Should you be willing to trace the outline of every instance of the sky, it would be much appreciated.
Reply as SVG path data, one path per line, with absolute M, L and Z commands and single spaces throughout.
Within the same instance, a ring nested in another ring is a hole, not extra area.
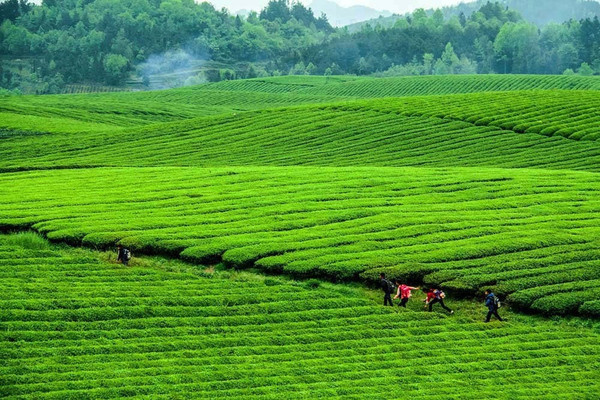
M 414 10 L 418 8 L 433 8 L 456 4 L 469 1 L 453 0 L 333 0 L 338 4 L 345 7 L 356 5 L 364 5 L 379 10 L 385 10 L 397 13 L 403 13 Z M 242 9 L 253 10 L 261 10 L 268 2 L 268 0 L 207 0 L 218 8 L 225 7 L 234 12 Z M 309 5 L 313 0 L 304 0 L 303 3 Z

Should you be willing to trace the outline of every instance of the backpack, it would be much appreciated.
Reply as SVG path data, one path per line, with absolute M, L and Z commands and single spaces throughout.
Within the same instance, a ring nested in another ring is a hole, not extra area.
M 130 251 L 128 249 L 124 249 L 123 252 L 124 256 L 127 262 L 128 261 L 130 260 L 132 256 Z
M 439 299 L 444 299 L 446 295 L 445 294 L 442 290 L 439 290 L 435 291 L 435 297 Z
M 394 284 L 390 281 L 388 280 L 384 281 L 386 282 L 389 292 L 392 293 L 394 292 L 395 288 Z
M 499 298 L 495 295 L 494 296 L 493 300 L 495 308 L 499 308 L 501 307 L 501 303 Z

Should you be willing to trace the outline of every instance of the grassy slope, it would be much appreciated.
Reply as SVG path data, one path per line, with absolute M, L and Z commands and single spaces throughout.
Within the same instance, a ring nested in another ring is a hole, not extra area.
M 75 141 L 72 134 L 38 135 L 16 135 L 0 142 L 0 168 L 75 166 L 214 166 L 227 165 L 282 166 L 303 165 L 336 166 L 472 166 L 520 168 L 525 167 L 597 171 L 600 164 L 600 145 L 594 141 L 600 134 L 600 96 L 590 91 L 521 91 L 447 96 L 427 96 L 402 99 L 366 100 L 248 112 L 104 132 L 90 131 L 80 134 Z
M 0 228 L 34 227 L 55 240 L 101 248 L 120 240 L 138 252 L 161 252 L 199 262 L 225 261 L 229 265 L 335 279 L 372 279 L 381 270 L 402 278 L 443 284 L 450 292 L 472 295 L 491 285 L 520 309 L 543 313 L 600 316 L 599 212 L 597 77 L 413 77 L 383 80 L 346 78 L 290 77 L 218 84 L 163 92 L 74 96 L 0 98 L 0 168 L 122 166 L 0 174 Z M 26 237 L 0 237 L 0 395 L 15 398 L 292 398 L 386 398 L 400 390 L 410 398 L 457 397 L 468 399 L 594 398 L 598 392 L 597 372 L 600 338 L 593 320 L 549 320 L 509 313 L 510 323 L 483 325 L 483 307 L 470 301 L 453 302 L 457 315 L 424 314 L 417 298 L 400 312 L 379 307 L 380 295 L 346 285 L 321 284 L 316 290 L 308 284 L 232 271 L 206 272 L 173 261 L 138 259 L 126 270 L 89 251 L 59 249 Z M 464 94 L 508 90 L 527 90 L 519 93 Z M 455 94 L 378 100 L 382 97 Z
M 305 93 L 365 98 L 398 97 L 428 95 L 459 94 L 504 91 L 527 90 L 551 90 L 555 89 L 574 90 L 600 90 L 600 79 L 596 77 L 583 77 L 528 75 L 459 75 L 457 76 L 436 76 L 385 78 L 367 78 L 345 83 L 341 85 L 320 85 L 299 93 Z
M 1 179 L 12 195 L 4 196 L 0 217 L 2 224 L 32 225 L 55 238 L 101 247 L 120 239 L 136 249 L 182 255 L 198 260 L 224 257 L 230 264 L 288 271 L 304 275 L 319 274 L 334 278 L 370 277 L 380 268 L 470 293 L 492 284 L 524 308 L 546 312 L 598 314 L 597 306 L 581 295 L 595 296 L 599 288 L 595 255 L 596 173 L 546 173 L 539 169 L 598 171 L 600 147 L 597 143 L 600 102 L 597 78 L 528 76 L 461 76 L 387 79 L 289 77 L 214 84 L 171 91 L 67 96 L 9 98 L 3 109 L 19 110 L 28 119 L 36 116 L 67 117 L 74 121 L 68 133 L 37 135 L 9 134 L 0 144 L 0 168 L 187 166 L 205 168 L 102 170 L 55 173 L 3 175 Z M 222 166 L 412 166 L 418 169 L 213 169 Z M 355 97 L 468 92 L 489 91 L 481 93 L 360 100 Z M 205 108 L 217 107 L 228 115 L 192 118 Z M 90 123 L 118 126 L 107 130 L 88 129 Z M 490 167 L 538 169 L 530 171 L 498 171 Z M 501 93 L 499 89 L 545 89 Z M 531 250 L 527 263 L 517 261 Z M 437 206 L 435 217 L 426 211 Z M 436 171 L 422 167 L 447 167 Z M 584 281 L 573 288 L 573 280 Z
M 321 276 L 333 279 L 375 279 L 380 270 L 413 281 L 422 279 L 432 283 L 442 283 L 452 291 L 473 294 L 491 285 L 521 308 L 551 314 L 581 313 L 599 316 L 594 300 L 600 295 L 599 231 L 600 181 L 595 173 L 562 171 L 454 168 L 286 168 L 138 168 L 41 171 L 0 175 L 0 184 L 7 190 L 0 207 L 0 225 L 33 227 L 54 240 L 103 248 L 120 241 L 137 252 L 166 253 L 200 262 L 224 261 L 239 268 L 254 265 L 271 272 L 285 272 L 302 276 Z
M 414 77 L 381 79 L 345 77 L 282 77 L 241 81 L 223 82 L 173 90 L 135 93 L 107 93 L 59 96 L 20 96 L 0 97 L 0 131 L 53 132 L 67 132 L 88 131 L 86 124 L 104 124 L 107 130 L 114 131 L 117 126 L 144 125 L 157 122 L 166 122 L 211 115 L 294 105 L 324 103 L 350 99 L 486 92 L 541 89 L 600 90 L 600 80 L 595 77 L 539 76 L 491 76 Z M 97 131 L 103 126 L 95 126 Z
M 27 234 L 0 237 L 0 280 L 3 289 L 0 298 L 0 371 L 0 395 L 9 399 L 120 398 L 226 398 L 230 399 L 389 398 L 390 391 L 402 390 L 405 396 L 418 399 L 437 397 L 469 399 L 593 398 L 597 393 L 597 373 L 600 350 L 600 334 L 587 324 L 577 320 L 557 322 L 512 314 L 508 323 L 481 324 L 484 309 L 469 302 L 451 303 L 461 311 L 452 316 L 422 312 L 419 293 L 409 304 L 408 311 L 380 307 L 380 294 L 353 287 L 321 283 L 318 288 L 305 283 L 238 272 L 206 272 L 177 262 L 138 258 L 130 269 L 107 261 L 114 256 L 52 247 Z

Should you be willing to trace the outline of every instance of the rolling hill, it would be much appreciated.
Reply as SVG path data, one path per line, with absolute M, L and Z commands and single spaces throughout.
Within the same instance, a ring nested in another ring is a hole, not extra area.
M 172 90 L 129 93 L 108 93 L 49 96 L 0 96 L 0 131 L 4 135 L 20 133 L 65 133 L 83 131 L 115 131 L 120 128 L 163 122 L 172 122 L 201 117 L 253 110 L 266 110 L 304 104 L 325 104 L 352 100 L 429 95 L 458 94 L 526 90 L 600 90 L 600 80 L 596 77 L 523 75 L 490 75 L 484 76 L 473 75 L 469 76 L 440 76 L 385 78 L 289 76 L 272 78 L 222 82 Z
M 5 96 L 0 98 L 0 231 L 37 231 L 0 236 L 0 343 L 0 395 L 13 399 L 38 398 L 385 398 L 396 387 L 412 398 L 429 398 L 433 392 L 445 398 L 593 398 L 599 389 L 596 377 L 600 347 L 597 324 L 600 313 L 600 200 L 600 81 L 597 77 L 539 76 L 459 76 L 406 78 L 290 77 L 216 83 L 168 91 L 50 96 Z M 370 290 L 381 272 L 410 284 L 443 287 L 456 314 L 424 313 L 418 292 L 406 311 L 380 307 L 380 294 Z M 490 287 L 508 303 L 509 323 L 484 325 L 481 305 L 474 302 Z M 116 265 L 110 252 L 120 242 L 136 254 L 131 269 Z
M 423 313 L 416 300 L 402 312 L 379 306 L 368 291 L 355 287 L 314 282 L 301 282 L 236 271 L 206 271 L 178 262 L 138 257 L 130 269 L 119 268 L 104 254 L 51 246 L 27 235 L 0 235 L 0 279 L 4 287 L 0 297 L 0 361 L 0 396 L 12 399 L 117 398 L 278 399 L 387 397 L 391 387 L 401 387 L 410 398 L 427 399 L 432 391 L 450 397 L 459 392 L 462 398 L 496 397 L 498 381 L 511 382 L 503 386 L 503 394 L 515 398 L 566 396 L 592 398 L 597 390 L 596 373 L 600 351 L 600 335 L 592 330 L 514 314 L 509 325 L 483 324 L 473 316 L 450 317 L 437 313 Z M 469 302 L 452 304 L 471 311 Z

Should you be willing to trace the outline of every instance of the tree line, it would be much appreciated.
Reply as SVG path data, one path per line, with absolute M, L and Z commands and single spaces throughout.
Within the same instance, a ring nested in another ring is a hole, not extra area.
M 586 75 L 600 72 L 600 22 L 597 17 L 584 19 L 579 21 L 570 20 L 560 24 L 553 23 L 540 28 L 522 18 L 520 14 L 500 4 L 489 2 L 468 17 L 462 14 L 446 19 L 440 9 L 430 15 L 422 8 L 411 15 L 401 18 L 390 28 L 363 26 L 361 30 L 354 33 L 344 32 L 321 43 L 307 47 L 302 52 L 299 63 L 312 63 L 317 73 L 331 72 L 336 73 L 395 75 L 455 74 L 459 73 L 544 74 L 580 73 Z
M 121 86 L 132 76 L 142 76 L 147 84 L 146 68 L 141 67 L 156 55 L 170 56 L 174 64 L 184 54 L 195 59 L 212 61 L 218 67 L 204 68 L 193 82 L 289 74 L 423 75 L 428 74 L 485 73 L 569 73 L 592 74 L 600 72 L 600 22 L 597 17 L 538 27 L 526 21 L 516 12 L 498 3 L 488 3 L 467 17 L 464 12 L 447 18 L 441 10 L 431 13 L 420 10 L 400 19 L 390 28 L 366 25 L 358 32 L 332 28 L 325 15 L 315 16 L 312 10 L 299 3 L 286 0 L 271 0 L 260 13 L 252 12 L 244 17 L 232 15 L 225 9 L 218 10 L 208 3 L 197 3 L 192 0 L 45 0 L 39 6 L 24 0 L 8 0 L 0 4 L 0 87 L 38 93 L 58 92 L 68 83 L 86 83 Z
M 64 83 L 94 82 L 109 85 L 122 85 L 139 64 L 152 55 L 182 49 L 197 58 L 216 61 L 224 65 L 232 65 L 239 62 L 254 63 L 269 61 L 270 74 L 287 65 L 291 56 L 299 49 L 323 42 L 334 30 L 324 16 L 316 18 L 312 11 L 299 3 L 290 4 L 287 0 L 272 1 L 260 14 L 254 12 L 243 18 L 229 14 L 225 9 L 218 10 L 208 3 L 197 3 L 193 0 L 45 0 L 39 6 L 23 0 L 8 0 L 0 5 L 0 52 L 5 56 L 0 74 L 1 85 L 5 88 L 17 88 L 29 83 L 44 81 L 46 85 L 35 91 L 54 91 Z

